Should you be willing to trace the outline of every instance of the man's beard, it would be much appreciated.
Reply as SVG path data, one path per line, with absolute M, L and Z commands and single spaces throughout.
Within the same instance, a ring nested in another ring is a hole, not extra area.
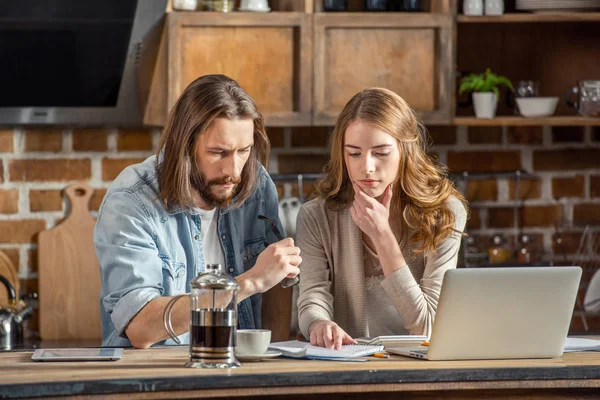
M 238 192 L 240 187 L 239 186 L 241 179 L 236 180 L 231 177 L 223 177 L 207 180 L 206 176 L 200 171 L 198 171 L 191 176 L 191 185 L 198 193 L 202 201 L 206 203 L 209 207 L 224 207 L 230 204 L 232 200 Z M 224 195 L 219 195 L 214 192 L 213 188 L 221 184 L 227 184 L 232 182 L 235 186 Z

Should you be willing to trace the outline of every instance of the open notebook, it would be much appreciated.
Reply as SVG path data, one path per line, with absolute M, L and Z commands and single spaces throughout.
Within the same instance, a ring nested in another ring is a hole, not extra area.
M 324 348 L 312 345 L 308 342 L 300 341 L 286 341 L 282 342 L 274 342 L 269 345 L 270 349 L 282 352 L 283 356 L 295 358 L 316 359 L 349 359 L 372 355 L 383 350 L 385 348 L 381 345 L 357 344 L 343 345 L 340 350 L 336 350 Z
M 372 338 L 354 338 L 360 344 L 375 344 L 382 345 L 387 348 L 388 347 L 418 346 L 419 346 L 424 342 L 428 340 L 428 337 L 424 335 L 388 335 L 384 336 L 380 336 Z

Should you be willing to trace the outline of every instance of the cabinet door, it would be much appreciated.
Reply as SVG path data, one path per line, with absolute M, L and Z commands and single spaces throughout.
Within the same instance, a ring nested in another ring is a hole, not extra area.
M 187 85 L 200 76 L 208 74 L 224 74 L 236 80 L 256 102 L 268 125 L 277 126 L 309 125 L 311 120 L 312 75 L 312 22 L 309 15 L 302 13 L 272 13 L 268 14 L 236 13 L 226 14 L 194 12 L 186 13 L 171 13 L 169 20 L 169 41 L 168 104 L 170 109 Z
M 392 90 L 404 98 L 422 117 L 425 122 L 431 124 L 451 123 L 453 111 L 453 86 L 452 75 L 454 68 L 453 16 L 448 14 L 422 13 L 349 13 L 345 14 L 315 13 L 314 18 L 314 102 L 313 125 L 332 125 L 343 108 L 353 95 L 365 88 L 382 87 Z

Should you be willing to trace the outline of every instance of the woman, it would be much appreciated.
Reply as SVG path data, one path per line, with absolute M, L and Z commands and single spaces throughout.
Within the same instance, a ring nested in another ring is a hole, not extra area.
M 332 348 L 355 342 L 352 338 L 393 334 L 430 334 L 437 306 L 444 272 L 456 266 L 460 243 L 467 216 L 465 200 L 448 179 L 444 170 L 429 159 L 425 151 L 425 130 L 408 104 L 394 92 L 379 87 L 361 91 L 351 99 L 338 118 L 332 137 L 330 159 L 325 168 L 325 177 L 316 184 L 317 198 L 303 205 L 297 220 L 297 243 L 303 257 L 298 308 L 300 329 L 312 344 Z

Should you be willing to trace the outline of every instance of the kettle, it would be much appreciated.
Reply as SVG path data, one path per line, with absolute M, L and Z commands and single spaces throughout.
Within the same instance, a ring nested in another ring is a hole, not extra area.
M 0 280 L 5 286 L 8 293 L 9 305 L 5 307 L 0 307 L 0 350 L 10 350 L 19 345 L 23 344 L 24 333 L 23 322 L 33 315 L 33 310 L 22 301 L 18 301 L 14 287 L 4 276 L 0 275 Z

